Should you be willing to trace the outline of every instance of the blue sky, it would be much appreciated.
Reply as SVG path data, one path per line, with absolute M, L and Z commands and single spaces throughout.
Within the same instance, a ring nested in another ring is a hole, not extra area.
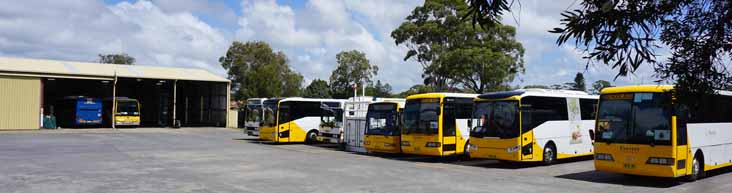
M 396 93 L 421 82 L 421 66 L 411 61 L 401 61 L 407 49 L 396 45 L 388 34 L 398 26 L 414 7 L 423 4 L 418 0 L 375 0 L 371 1 L 345 0 L 145 0 L 136 1 L 110 0 L 98 1 L 92 0 L 58 1 L 30 0 L 20 1 L 0 0 L 4 6 L 0 8 L 0 56 L 23 57 L 83 61 L 94 61 L 98 53 L 112 53 L 125 52 L 137 58 L 138 64 L 203 68 L 221 75 L 225 73 L 216 60 L 225 53 L 232 41 L 246 41 L 259 40 L 269 42 L 275 49 L 287 53 L 292 68 L 303 74 L 307 83 L 314 78 L 327 79 L 335 65 L 335 55 L 342 50 L 358 49 L 365 52 L 370 61 L 381 68 L 377 79 L 390 83 Z M 596 79 L 613 80 L 616 71 L 602 65 L 585 66 L 586 62 L 572 45 L 556 46 L 556 34 L 551 34 L 546 31 L 559 25 L 560 12 L 577 6 L 574 0 L 545 1 L 539 0 L 522 0 L 520 5 L 514 5 L 512 14 L 504 16 L 504 24 L 516 26 L 518 30 L 517 39 L 522 42 L 525 48 L 526 73 L 520 75 L 512 84 L 519 86 L 537 84 L 548 85 L 569 82 L 577 72 L 584 72 L 589 84 Z M 652 69 L 646 66 L 630 77 L 620 77 L 614 85 L 653 84 Z

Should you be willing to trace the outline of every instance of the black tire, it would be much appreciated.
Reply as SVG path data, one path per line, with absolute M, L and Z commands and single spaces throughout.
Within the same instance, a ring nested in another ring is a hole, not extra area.
M 315 144 L 317 141 L 317 132 L 315 131 L 311 131 L 307 133 L 305 141 L 308 144 Z
M 542 161 L 544 165 L 551 165 L 555 163 L 557 154 L 556 148 L 553 143 L 548 143 L 544 148 L 542 156 Z
M 467 141 L 464 146 L 464 150 L 463 155 L 464 159 L 468 160 L 471 159 L 469 151 L 469 143 L 470 145 L 469 141 Z
M 704 177 L 704 168 L 703 170 L 704 165 L 702 157 L 697 153 L 692 161 L 691 169 L 692 171 L 690 175 L 686 176 L 686 180 L 690 182 L 691 182 L 695 181 Z

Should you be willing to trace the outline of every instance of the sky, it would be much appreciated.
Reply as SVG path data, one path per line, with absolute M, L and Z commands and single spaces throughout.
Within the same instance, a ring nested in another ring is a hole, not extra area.
M 339 52 L 356 49 L 365 52 L 368 59 L 380 69 L 376 79 L 391 84 L 394 92 L 399 92 L 421 82 L 422 67 L 414 61 L 402 61 L 408 49 L 403 46 L 397 46 L 389 35 L 415 7 L 424 4 L 421 0 L 199 0 L 135 0 L 131 1 L 115 0 L 72 0 L 58 1 L 36 0 L 0 0 L 0 33 L 0 56 L 79 61 L 95 61 L 100 53 L 126 53 L 136 58 L 139 65 L 152 65 L 199 68 L 224 76 L 226 72 L 217 61 L 234 41 L 266 41 L 276 50 L 285 52 L 292 68 L 304 75 L 306 85 L 313 79 L 327 79 L 336 65 L 335 55 Z M 575 0 L 521 0 L 519 4 L 513 4 L 511 13 L 503 17 L 504 24 L 515 26 L 518 32 L 517 38 L 524 46 L 526 72 L 518 76 L 511 84 L 515 86 L 560 84 L 572 81 L 577 72 L 584 73 L 588 86 L 597 79 L 610 80 L 614 85 L 653 84 L 653 70 L 648 66 L 641 67 L 635 74 L 615 80 L 616 71 L 602 64 L 586 66 L 587 62 L 573 44 L 555 45 L 557 35 L 546 31 L 560 26 L 561 12 L 578 6 Z

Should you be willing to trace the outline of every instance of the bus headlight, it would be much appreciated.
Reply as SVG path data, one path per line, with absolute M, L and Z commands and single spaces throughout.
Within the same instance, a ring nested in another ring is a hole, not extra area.
M 520 146 L 517 145 L 517 146 L 510 147 L 505 150 L 509 153 L 511 153 L 517 151 L 520 149 Z
M 673 165 L 674 163 L 674 159 L 672 158 L 665 158 L 651 157 L 647 160 L 646 164 L 661 165 Z
M 595 153 L 595 159 L 598 160 L 612 161 L 614 160 L 612 155 L 608 154 L 600 153 Z
M 410 146 L 410 142 L 408 141 L 401 141 L 401 146 Z
M 390 143 L 384 143 L 384 145 L 383 143 L 384 147 L 390 147 L 394 145 Z
M 364 141 L 363 144 L 366 145 L 370 145 L 370 141 Z
M 435 148 L 440 146 L 440 143 L 438 142 L 427 142 L 425 147 Z

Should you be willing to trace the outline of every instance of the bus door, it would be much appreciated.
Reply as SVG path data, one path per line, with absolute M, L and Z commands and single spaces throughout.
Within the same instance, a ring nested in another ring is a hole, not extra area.
M 520 155 L 521 160 L 534 160 L 533 153 L 535 151 L 544 152 L 541 149 L 537 150 L 533 149 L 534 137 L 534 132 L 529 132 L 534 125 L 530 124 L 534 122 L 533 118 L 532 107 L 528 104 L 524 106 L 521 102 L 519 108 L 520 109 L 519 114 L 519 120 L 522 124 L 519 134 L 518 144 L 520 144 L 518 151 L 520 151 Z M 533 148 L 530 150 L 527 148 Z
M 276 129 L 277 133 L 275 134 L 278 142 L 289 142 L 291 132 L 290 131 L 290 126 L 291 122 L 290 117 L 291 117 L 290 106 L 284 103 L 280 105 L 279 111 L 278 124 Z
M 456 142 L 456 130 L 457 124 L 455 120 L 456 116 L 455 115 L 455 99 L 449 98 L 445 98 L 442 115 L 442 155 L 456 154 L 457 147 Z
M 691 171 L 685 166 L 690 165 L 690 161 L 693 160 L 693 155 L 690 155 L 690 150 L 688 145 L 687 130 L 687 124 L 689 117 L 689 112 L 687 108 L 682 105 L 678 105 L 676 109 L 675 115 L 676 119 L 676 131 L 675 135 L 676 141 L 675 151 L 676 149 L 677 170 L 676 174 L 690 174 Z

